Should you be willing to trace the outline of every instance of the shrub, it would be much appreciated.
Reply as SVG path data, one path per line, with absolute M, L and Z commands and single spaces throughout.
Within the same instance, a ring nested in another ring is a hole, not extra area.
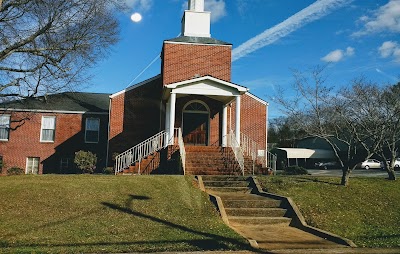
M 305 168 L 298 166 L 290 166 L 285 168 L 283 174 L 286 175 L 307 175 L 308 173 L 308 172 Z
M 114 168 L 112 167 L 107 167 L 103 169 L 103 174 L 108 174 L 108 175 L 116 173 L 114 172 Z
M 81 150 L 75 153 L 75 155 L 74 162 L 80 170 L 82 170 L 83 173 L 93 173 L 96 168 L 97 158 L 97 156 L 89 151 L 83 151 Z
M 24 174 L 24 170 L 18 167 L 12 167 L 7 170 L 7 175 L 22 175 Z

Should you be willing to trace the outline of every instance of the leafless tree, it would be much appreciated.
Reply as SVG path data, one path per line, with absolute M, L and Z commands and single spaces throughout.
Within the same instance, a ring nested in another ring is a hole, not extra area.
M 118 38 L 118 24 L 114 12 L 116 4 L 111 0 L 0 0 L 0 102 L 11 99 L 32 97 L 49 93 L 59 92 L 65 90 L 71 90 L 73 86 L 81 84 L 88 78 L 86 70 L 107 53 L 110 46 L 116 43 Z
M 383 119 L 382 112 L 384 111 L 382 107 L 382 89 L 376 85 L 369 83 L 362 79 L 355 80 L 351 86 L 338 91 L 326 85 L 326 80 L 323 75 L 323 68 L 315 68 L 311 73 L 311 78 L 304 74 L 299 72 L 294 72 L 295 81 L 294 90 L 297 94 L 290 100 L 283 94 L 277 97 L 277 101 L 282 107 L 287 116 L 292 120 L 292 124 L 294 128 L 302 130 L 310 136 L 320 138 L 328 143 L 335 155 L 342 168 L 342 173 L 341 185 L 348 185 L 351 171 L 355 169 L 358 163 L 368 158 L 382 150 L 382 147 L 387 147 L 388 136 L 389 126 L 382 129 L 382 122 L 386 121 L 388 125 L 392 123 L 387 117 Z M 393 105 L 386 104 L 386 111 L 393 110 Z M 389 179 L 393 179 L 394 173 L 389 169 Z M 389 127 L 397 130 L 399 125 Z M 390 144 L 395 146 L 392 141 Z

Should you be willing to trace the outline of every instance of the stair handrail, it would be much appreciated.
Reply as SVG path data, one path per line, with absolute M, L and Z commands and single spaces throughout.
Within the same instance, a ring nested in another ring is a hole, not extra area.
M 228 136 L 228 146 L 231 147 L 234 153 L 236 159 L 239 165 L 242 174 L 244 177 L 244 156 L 241 147 L 237 141 L 235 133 L 231 130 Z
M 182 132 L 181 128 L 175 128 L 175 136 L 177 137 L 179 149 L 181 162 L 184 176 L 186 174 L 185 169 L 186 169 L 185 165 L 186 161 L 186 154 L 184 142 L 182 134 Z
M 166 131 L 162 131 L 140 143 L 120 154 L 116 156 L 115 161 L 115 174 L 117 174 L 128 168 L 136 162 L 141 162 L 142 159 L 168 146 L 169 142 L 168 141 L 168 134 Z M 140 174 L 140 163 L 139 165 L 139 169 L 138 174 Z

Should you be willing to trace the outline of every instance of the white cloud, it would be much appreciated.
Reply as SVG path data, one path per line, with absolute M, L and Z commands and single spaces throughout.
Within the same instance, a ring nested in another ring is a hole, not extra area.
M 150 10 L 153 5 L 153 0 L 124 0 L 121 2 L 123 2 L 130 8 L 136 10 L 142 11 L 146 11 Z
M 393 57 L 396 62 L 400 62 L 400 46 L 397 42 L 389 41 L 385 41 L 378 49 L 378 50 L 382 58 L 384 58 Z
M 355 51 L 355 49 L 351 47 L 347 47 L 345 51 L 340 49 L 335 50 L 329 53 L 321 59 L 322 61 L 329 62 L 338 62 L 342 60 L 346 57 L 354 55 Z
M 290 17 L 284 21 L 277 25 L 271 28 L 266 30 L 260 34 L 252 38 L 233 50 L 232 55 L 232 61 L 235 61 L 257 50 L 273 43 L 295 31 L 304 26 L 325 16 L 329 14 L 338 8 L 350 4 L 353 0 L 318 0 L 304 9 Z
M 372 17 L 363 16 L 358 20 L 363 23 L 364 23 L 364 27 L 359 31 L 353 33 L 353 36 L 361 36 L 370 34 L 374 33 L 378 33 L 382 32 L 387 33 L 388 31 L 396 33 L 400 33 L 400 0 L 390 0 L 386 5 L 382 6 L 378 9 L 373 12 Z
M 325 57 L 324 57 L 320 59 L 326 62 L 338 62 L 343 59 L 344 55 L 344 54 L 343 50 L 338 50 L 340 49 L 336 50 L 335 50 L 327 54 Z
M 356 50 L 352 47 L 347 47 L 346 50 L 346 56 L 350 56 L 354 55 L 355 51 Z
M 205 0 L 205 10 L 210 11 L 211 13 L 211 22 L 215 22 L 226 16 L 227 12 L 226 11 L 226 4 L 224 0 Z

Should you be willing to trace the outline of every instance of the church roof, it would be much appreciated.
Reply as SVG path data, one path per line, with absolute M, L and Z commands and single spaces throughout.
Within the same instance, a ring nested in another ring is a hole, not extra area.
M 202 44 L 221 45 L 231 45 L 233 44 L 229 43 L 212 38 L 208 37 L 197 37 L 185 36 L 181 36 L 179 37 L 167 40 L 164 41 L 166 42 L 170 42 L 185 43 Z
M 55 94 L 33 98 L 27 98 L 25 99 L 12 101 L 0 104 L 0 109 L 4 110 L 25 111 L 29 111 L 52 112 L 56 111 L 69 112 L 79 112 L 86 113 L 84 112 L 99 113 L 108 113 L 109 107 L 109 98 L 110 94 L 96 93 L 74 92 L 65 92 L 61 93 Z

